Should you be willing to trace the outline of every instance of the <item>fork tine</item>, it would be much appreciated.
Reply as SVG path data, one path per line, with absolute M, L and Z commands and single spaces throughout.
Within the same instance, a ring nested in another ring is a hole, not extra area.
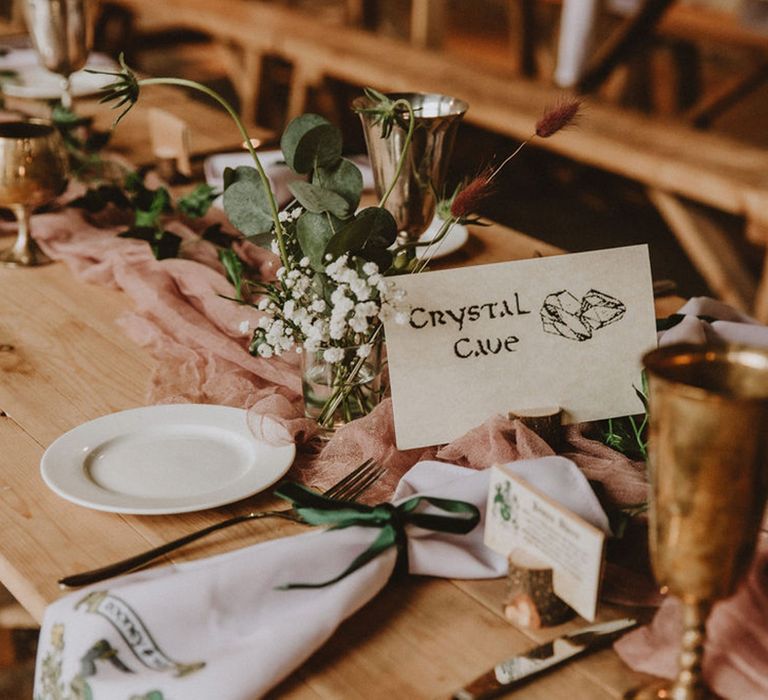
M 361 474 L 364 474 L 374 463 L 373 459 L 368 459 L 361 464 L 351 472 L 329 488 L 322 495 L 332 498 L 337 497 L 338 491 L 344 489 L 349 484 L 359 478 Z
M 370 474 L 379 468 L 377 463 L 372 459 L 368 461 L 365 469 L 360 470 L 356 475 L 354 479 L 350 481 L 335 491 L 333 498 L 345 500 L 350 500 L 349 494 L 355 492 L 359 485 L 367 480 Z
M 372 486 L 387 470 L 382 466 L 376 466 L 374 470 L 369 473 L 360 483 L 350 487 L 342 494 L 335 496 L 339 499 L 349 501 L 353 501 Z

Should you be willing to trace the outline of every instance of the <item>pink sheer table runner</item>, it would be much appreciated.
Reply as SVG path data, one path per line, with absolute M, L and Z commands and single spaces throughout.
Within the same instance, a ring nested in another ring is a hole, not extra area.
M 145 242 L 116 237 L 127 225 L 114 210 L 92 217 L 79 210 L 66 209 L 34 217 L 34 234 L 48 256 L 64 262 L 85 281 L 121 289 L 132 299 L 134 310 L 117 321 L 129 337 L 149 350 L 157 363 L 148 392 L 147 403 L 198 402 L 248 407 L 252 428 L 258 433 L 265 415 L 275 419 L 279 429 L 271 438 L 295 439 L 302 447 L 291 476 L 304 483 L 323 488 L 366 457 L 374 457 L 388 467 L 388 474 L 370 495 L 371 501 L 389 498 L 402 475 L 419 460 L 436 459 L 480 470 L 496 463 L 555 454 L 549 446 L 519 422 L 495 416 L 449 445 L 401 452 L 395 447 L 391 403 L 385 400 L 372 414 L 339 430 L 320 452 L 312 451 L 314 424 L 303 416 L 297 355 L 267 360 L 251 356 L 246 349 L 250 333 L 242 328 L 245 320 L 253 327 L 260 313 L 223 298 L 233 294 L 211 244 L 202 241 L 192 222 L 172 221 L 166 228 L 183 237 L 182 258 L 156 261 Z M 708 658 L 710 677 L 725 679 L 714 686 L 726 697 L 751 698 L 768 697 L 768 583 L 765 573 L 768 551 L 759 557 L 747 587 L 733 599 L 721 604 L 725 611 L 712 616 Z M 570 426 L 561 454 L 573 460 L 591 481 L 600 483 L 607 500 L 618 506 L 639 504 L 648 498 L 644 467 L 585 435 L 585 426 Z M 629 529 L 640 533 L 617 547 L 618 556 L 609 558 L 603 598 L 614 602 L 656 605 L 659 601 L 648 569 L 643 527 Z M 674 604 L 664 603 L 650 632 L 643 630 L 625 639 L 617 650 L 633 667 L 659 674 L 668 674 L 674 663 Z M 750 319 L 728 312 L 725 321 L 703 326 L 693 316 L 669 337 L 707 338 L 719 332 L 749 333 L 758 330 L 768 345 L 768 329 L 751 325 Z M 267 251 L 249 246 L 243 250 L 265 278 L 273 275 L 278 260 Z M 686 312 L 714 314 L 706 301 L 704 310 L 692 306 Z M 734 632 L 743 622 L 750 633 L 739 636 Z

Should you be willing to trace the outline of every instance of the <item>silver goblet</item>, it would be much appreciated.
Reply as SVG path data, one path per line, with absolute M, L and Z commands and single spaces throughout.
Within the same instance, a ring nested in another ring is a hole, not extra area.
M 28 30 L 35 48 L 44 66 L 49 70 L 62 76 L 63 80 L 61 100 L 64 107 L 70 109 L 72 104 L 71 85 L 71 75 L 84 67 L 92 47 L 94 26 L 99 0 L 23 0 L 24 12 Z
M 438 94 L 396 93 L 388 95 L 391 100 L 407 100 L 413 109 L 415 118 L 413 136 L 404 168 L 385 204 L 385 208 L 394 216 L 400 232 L 398 243 L 415 243 L 427 229 L 433 218 L 438 197 L 443 189 L 449 161 L 459 123 L 469 106 L 464 100 Z M 396 123 L 387 137 L 382 138 L 382 127 L 374 115 L 364 111 L 372 106 L 372 101 L 366 96 L 356 98 L 353 105 L 360 115 L 372 168 L 377 196 L 381 198 L 395 177 L 408 129 Z M 404 112 L 401 117 L 407 126 L 408 113 Z

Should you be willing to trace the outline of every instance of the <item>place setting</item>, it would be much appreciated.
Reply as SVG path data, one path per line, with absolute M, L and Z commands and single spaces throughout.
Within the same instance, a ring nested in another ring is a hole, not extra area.
M 156 170 L 106 167 L 108 149 L 91 149 L 83 171 L 84 142 L 53 119 L 0 121 L 0 199 L 18 218 L 16 243 L 2 261 L 31 277 L 37 266 L 59 260 L 88 282 L 96 317 L 61 321 L 104 353 L 130 342 L 144 373 L 126 376 L 109 354 L 98 360 L 93 391 L 124 392 L 131 400 L 101 401 L 99 418 L 62 421 L 76 426 L 47 441 L 29 487 L 43 488 L 61 522 L 94 523 L 95 543 L 128 526 L 146 546 L 120 558 L 95 545 L 76 554 L 43 553 L 46 595 L 35 670 L 35 697 L 240 698 L 287 692 L 299 676 L 311 685 L 315 653 L 326 666 L 364 657 L 351 639 L 380 600 L 402 595 L 403 608 L 391 611 L 393 626 L 424 618 L 431 597 L 463 603 L 422 623 L 425 640 L 456 623 L 505 643 L 455 650 L 463 659 L 455 671 L 413 691 L 464 700 L 494 697 L 563 675 L 600 687 L 600 663 L 611 663 L 625 700 L 755 698 L 768 692 L 768 639 L 755 610 L 767 607 L 765 522 L 768 401 L 768 329 L 752 317 L 712 298 L 695 298 L 659 319 L 648 243 L 432 270 L 431 263 L 459 251 L 483 224 L 484 205 L 497 195 L 502 170 L 517 167 L 519 150 L 568 131 L 584 114 L 582 99 L 566 96 L 546 107 L 519 146 L 448 188 L 454 139 L 471 105 L 456 95 L 365 89 L 350 105 L 362 128 L 367 154 L 348 155 L 340 127 L 312 111 L 288 121 L 276 147 L 263 150 L 227 97 L 201 82 L 173 77 L 140 77 L 125 60 L 90 58 L 94 7 L 86 0 L 68 2 L 67 35 L 54 31 L 53 3 L 24 0 L 37 64 L 24 48 L 5 54 L 6 96 L 59 101 L 77 126 L 77 100 L 98 90 L 102 109 L 113 109 L 114 129 L 157 86 L 192 90 L 210 101 L 243 149 L 206 157 L 201 182 L 170 183 Z M 131 302 L 103 337 L 106 313 L 98 310 L 100 284 Z M 0 342 L 1 353 L 28 352 L 24 373 L 34 374 L 37 358 L 22 334 Z M 50 326 L 77 307 L 47 290 Z M 175 116 L 165 132 L 185 157 L 187 125 Z M 388 622 L 377 617 L 369 639 L 386 638 Z M 145 403 L 135 406 L 135 375 L 145 383 Z M 643 685 L 635 670 L 667 680 Z M 266 522 L 259 538 L 244 524 Z M 37 79 L 41 64 L 56 75 Z

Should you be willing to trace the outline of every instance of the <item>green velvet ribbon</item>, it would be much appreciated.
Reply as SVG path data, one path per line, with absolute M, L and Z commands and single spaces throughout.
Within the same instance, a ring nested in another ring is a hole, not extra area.
M 363 566 L 392 547 L 397 549 L 397 559 L 394 574 L 408 573 L 408 551 L 406 526 L 411 525 L 432 531 L 463 535 L 473 530 L 480 521 L 480 510 L 471 503 L 455 500 L 422 496 L 414 497 L 396 505 L 385 503 L 371 506 L 355 502 L 343 501 L 328 498 L 298 484 L 290 482 L 282 485 L 275 490 L 276 495 L 291 502 L 295 511 L 308 524 L 326 526 L 332 530 L 356 526 L 379 528 L 380 532 L 368 549 L 356 557 L 344 571 L 332 579 L 317 583 L 289 583 L 278 587 L 284 590 L 299 588 L 321 588 L 337 582 Z M 423 502 L 453 515 L 445 515 L 416 511 Z

